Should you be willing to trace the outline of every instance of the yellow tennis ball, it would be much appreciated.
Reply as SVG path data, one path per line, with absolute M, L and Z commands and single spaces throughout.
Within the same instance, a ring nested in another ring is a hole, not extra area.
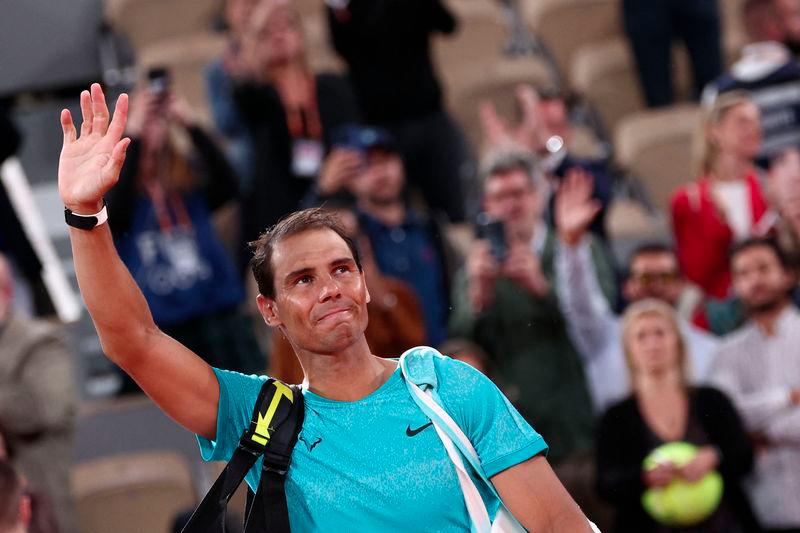
M 723 492 L 723 479 L 717 471 L 712 471 L 696 482 L 692 483 L 676 478 L 667 487 L 647 489 L 642 497 L 642 505 L 652 518 L 663 525 L 672 526 L 688 526 L 697 524 L 708 518 L 718 508 Z M 682 467 L 693 459 L 697 453 L 697 446 L 684 442 L 671 442 L 656 448 L 643 460 L 643 468 L 648 471 L 665 462 L 671 462 L 678 467 Z

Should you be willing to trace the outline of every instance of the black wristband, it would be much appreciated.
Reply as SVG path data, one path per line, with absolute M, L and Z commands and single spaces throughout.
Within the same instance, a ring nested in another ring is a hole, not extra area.
M 74 213 L 69 209 L 65 207 L 64 213 L 65 217 L 65 222 L 72 227 L 83 230 L 90 230 L 106 222 L 108 217 L 107 214 L 107 205 L 104 198 L 102 208 L 99 212 L 92 215 L 82 215 Z

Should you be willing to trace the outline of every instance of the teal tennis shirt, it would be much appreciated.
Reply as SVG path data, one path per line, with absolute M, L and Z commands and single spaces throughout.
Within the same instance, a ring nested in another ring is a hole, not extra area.
M 455 469 L 430 421 L 412 399 L 398 368 L 381 387 L 366 397 L 354 402 L 333 401 L 306 390 L 304 425 L 294 452 L 286 483 L 286 493 L 292 531 L 469 531 L 470 523 Z M 446 410 L 471 440 L 489 477 L 545 451 L 547 447 L 542 437 L 528 425 L 493 383 L 481 373 L 464 363 L 441 357 L 435 360 L 439 394 Z M 259 391 L 266 378 L 215 369 L 220 388 L 216 442 L 198 436 L 203 460 L 229 461 L 250 420 Z M 500 502 L 475 478 L 492 517 Z M 262 464 L 260 460 L 245 478 L 251 488 L 257 489 Z

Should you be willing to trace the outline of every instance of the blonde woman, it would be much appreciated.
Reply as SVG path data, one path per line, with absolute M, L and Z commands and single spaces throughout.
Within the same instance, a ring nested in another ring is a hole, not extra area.
M 674 531 L 653 521 L 641 506 L 641 496 L 648 488 L 665 486 L 677 477 L 692 482 L 700 479 L 713 469 L 719 471 L 725 482 L 725 490 L 721 504 L 712 516 L 694 528 L 684 528 L 679 531 L 732 533 L 758 531 L 749 504 L 739 486 L 739 481 L 750 470 L 753 460 L 752 450 L 739 418 L 729 400 L 719 391 L 706 387 L 691 387 L 687 386 L 686 349 L 673 309 L 661 301 L 649 299 L 632 304 L 623 317 L 623 346 L 630 374 L 631 396 L 610 408 L 603 417 L 599 429 L 597 446 L 598 488 L 601 496 L 614 504 L 618 510 L 616 531 L 620 533 L 657 533 Z M 642 470 L 642 461 L 654 448 L 671 441 L 686 441 L 700 448 L 695 459 L 681 468 L 668 463 L 646 472 Z
M 728 263 L 728 250 L 733 243 L 759 233 L 759 222 L 767 209 L 758 173 L 753 161 L 759 151 L 762 140 L 760 113 L 756 105 L 742 92 L 732 92 L 720 96 L 705 117 L 700 136 L 696 181 L 677 190 L 672 200 L 671 208 L 673 229 L 680 263 L 686 277 L 702 288 L 708 295 L 718 298 L 726 298 L 730 285 L 730 275 Z

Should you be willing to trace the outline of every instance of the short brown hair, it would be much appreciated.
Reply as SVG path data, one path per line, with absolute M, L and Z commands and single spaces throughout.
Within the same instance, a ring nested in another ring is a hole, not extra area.
M 347 233 L 333 213 L 323 208 L 311 208 L 292 213 L 284 217 L 276 224 L 262 233 L 258 239 L 249 243 L 253 256 L 251 263 L 252 272 L 261 295 L 270 298 L 275 298 L 274 269 L 271 261 L 274 246 L 285 238 L 311 230 L 328 229 L 334 232 L 344 240 L 351 252 L 359 271 L 363 271 L 357 246 L 351 237 Z

